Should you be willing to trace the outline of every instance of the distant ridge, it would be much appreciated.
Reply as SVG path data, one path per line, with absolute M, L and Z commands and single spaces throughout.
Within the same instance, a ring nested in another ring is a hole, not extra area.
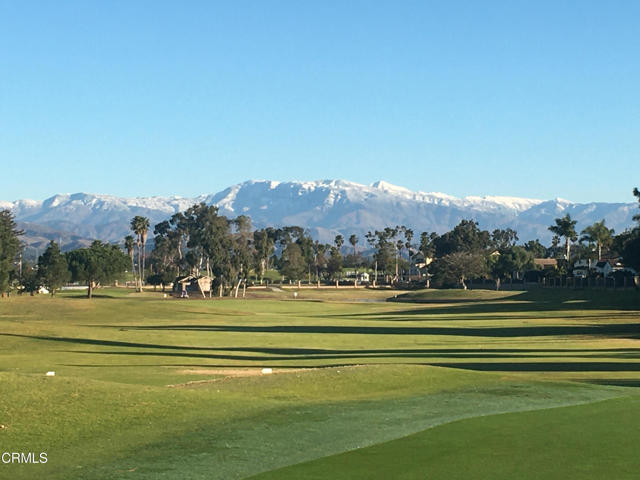
M 227 188 L 218 193 L 190 198 L 171 197 L 122 198 L 109 195 L 80 193 L 55 195 L 43 201 L 21 200 L 0 203 L 0 208 L 10 208 L 18 221 L 30 224 L 33 231 L 36 225 L 47 227 L 39 230 L 43 236 L 48 232 L 70 232 L 79 238 L 119 241 L 129 233 L 129 221 L 135 214 L 149 217 L 152 225 L 198 202 L 218 205 L 221 214 L 231 217 L 246 215 L 250 216 L 255 227 L 297 225 L 308 228 L 313 236 L 325 242 L 332 240 L 337 233 L 363 235 L 369 230 L 380 229 L 386 226 L 407 225 L 417 232 L 432 231 L 442 233 L 452 228 L 462 219 L 475 219 L 483 229 L 510 228 L 517 229 L 521 242 L 537 238 L 548 244 L 552 236 L 547 229 L 556 217 L 569 213 L 578 221 L 578 230 L 603 219 L 619 233 L 634 224 L 632 217 L 638 212 L 637 203 L 575 203 L 562 199 L 546 200 L 501 196 L 471 196 L 460 198 L 437 192 L 417 192 L 382 181 L 367 185 L 341 180 L 298 181 L 284 182 L 264 180 L 250 180 Z

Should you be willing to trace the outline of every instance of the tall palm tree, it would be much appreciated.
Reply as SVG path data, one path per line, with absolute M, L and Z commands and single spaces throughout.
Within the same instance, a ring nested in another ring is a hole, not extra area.
M 142 253 L 142 272 L 141 283 L 144 279 L 146 257 L 145 253 L 145 249 L 148 233 L 150 227 L 150 223 L 148 218 L 144 217 L 141 226 L 141 231 Z
M 412 258 L 411 248 L 413 247 L 412 242 L 411 244 L 414 234 L 414 233 L 412 229 L 405 227 L 403 227 L 404 234 L 405 238 L 405 242 L 404 247 L 406 248 L 407 252 L 407 256 L 409 260 L 409 272 L 408 272 L 410 275 L 411 267 L 411 256 Z
M 354 250 L 354 258 L 357 254 L 356 246 L 359 240 L 357 236 L 358 235 L 352 234 L 349 238 L 349 243 L 353 246 Z
M 377 230 L 375 234 L 370 231 L 365 235 L 365 237 L 371 248 L 376 248 L 377 236 Z M 378 274 L 378 264 L 376 252 L 374 251 L 373 257 L 375 266 L 374 269 L 375 274 L 373 282 L 374 289 L 376 286 Z
M 600 261 L 602 257 L 602 249 L 610 246 L 613 241 L 614 230 L 610 229 L 605 226 L 605 222 L 604 218 L 601 222 L 596 222 L 592 225 L 587 227 L 581 232 L 582 236 L 580 241 L 586 241 L 592 244 L 595 243 L 598 250 L 598 260 Z
M 139 287 L 140 292 L 142 289 L 142 284 L 144 276 L 145 262 L 145 246 L 150 223 L 148 218 L 141 216 L 135 216 L 131 221 L 131 228 L 137 236 L 138 256 Z
M 140 271 L 140 259 L 141 243 L 140 236 L 137 230 L 138 221 L 137 219 L 142 217 L 134 217 L 130 223 L 130 227 L 132 231 L 136 234 L 135 241 L 136 248 L 137 254 L 137 267 L 134 262 L 134 274 L 136 286 L 136 291 L 140 291 L 139 277 Z
M 128 235 L 124 237 L 124 245 L 127 252 L 131 260 L 132 267 L 132 271 L 134 275 L 134 280 L 135 278 L 136 272 L 134 260 L 134 255 L 135 241 L 133 237 L 134 236 Z
M 357 252 L 356 246 L 357 244 L 359 239 L 358 239 L 357 235 L 353 234 L 349 237 L 349 242 L 353 247 L 354 251 L 354 255 L 353 259 L 354 263 L 355 273 L 354 287 L 356 287 L 358 283 L 358 273 Z
M 577 221 L 571 219 L 570 214 L 566 214 L 564 217 L 555 219 L 556 225 L 550 226 L 548 230 L 557 235 L 565 238 L 566 258 L 568 262 L 570 259 L 570 249 L 571 241 L 575 241 L 577 238 L 577 234 L 575 228 Z

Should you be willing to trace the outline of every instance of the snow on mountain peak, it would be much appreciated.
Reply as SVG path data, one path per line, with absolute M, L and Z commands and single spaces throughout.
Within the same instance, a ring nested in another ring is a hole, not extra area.
M 516 197 L 502 196 L 468 196 L 462 199 L 470 204 L 479 207 L 486 207 L 497 206 L 518 211 L 526 210 L 543 202 L 542 200 Z
M 378 180 L 370 185 L 372 187 L 381 190 L 393 193 L 393 192 L 412 193 L 411 190 L 404 187 L 395 185 L 382 180 Z
M 547 228 L 560 213 L 571 208 L 571 214 L 580 220 L 580 228 L 604 218 L 610 226 L 621 232 L 633 223 L 632 217 L 636 210 L 635 204 L 578 204 L 562 199 L 544 201 L 533 199 L 504 196 L 467 196 L 461 198 L 438 192 L 413 191 L 381 180 L 368 185 L 342 180 L 327 179 L 311 181 L 288 181 L 252 180 L 237 184 L 215 194 L 192 197 L 145 197 L 129 198 L 83 193 L 55 195 L 43 201 L 20 200 L 12 202 L 0 202 L 0 208 L 10 208 L 18 221 L 44 225 L 49 228 L 67 231 L 71 230 L 77 235 L 111 241 L 120 241 L 129 231 L 129 222 L 134 215 L 148 216 L 152 225 L 201 202 L 218 206 L 222 215 L 232 217 L 242 213 L 250 217 L 255 227 L 297 225 L 308 228 L 323 241 L 331 240 L 336 233 L 364 235 L 369 230 L 382 228 L 387 225 L 406 225 L 417 230 L 443 232 L 449 230 L 462 219 L 473 219 L 479 222 L 482 228 L 517 228 L 521 240 L 540 238 L 543 242 L 549 235 Z

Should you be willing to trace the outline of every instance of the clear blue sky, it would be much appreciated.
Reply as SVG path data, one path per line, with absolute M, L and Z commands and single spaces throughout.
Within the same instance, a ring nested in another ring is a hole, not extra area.
M 339 178 L 368 183 L 381 179 L 416 190 L 445 192 L 456 196 L 493 194 L 545 198 L 563 197 L 576 201 L 632 201 L 631 188 L 640 185 L 640 1 L 471 1 L 467 2 L 295 1 L 164 2 L 160 1 L 0 1 L 0 200 L 47 197 L 55 193 L 81 191 L 131 196 L 208 194 L 247 179 L 304 180 Z

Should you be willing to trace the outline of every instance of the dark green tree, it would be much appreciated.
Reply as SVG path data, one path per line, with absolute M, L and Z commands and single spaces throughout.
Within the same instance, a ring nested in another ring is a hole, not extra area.
M 303 276 L 305 271 L 305 261 L 298 243 L 290 243 L 283 249 L 280 265 L 280 273 L 290 280 L 299 282 Z
M 172 229 L 169 235 L 176 251 L 177 256 L 176 265 L 179 273 L 181 268 L 186 268 L 186 264 L 184 260 L 186 244 L 188 243 L 188 222 L 183 212 L 178 212 L 171 217 L 169 221 L 172 227 Z
M 57 244 L 52 240 L 43 254 L 38 258 L 38 275 L 41 285 L 45 286 L 53 296 L 58 289 L 68 282 L 71 276 L 65 256 L 61 253 Z
M 311 283 L 311 274 L 315 264 L 314 242 L 308 231 L 306 231 L 296 240 L 296 244 L 300 247 L 301 253 L 303 257 L 307 272 L 308 283 Z
M 510 228 L 505 229 L 495 229 L 491 235 L 492 247 L 501 252 L 505 251 L 514 246 L 518 240 L 518 236 L 516 231 Z
M 376 287 L 378 275 L 378 261 L 376 256 L 377 242 L 378 237 L 377 236 L 377 231 L 373 234 L 370 230 L 365 236 L 367 243 L 369 244 L 370 248 L 374 249 L 373 261 L 374 265 L 374 274 L 373 287 Z
M 452 253 L 459 252 L 477 253 L 486 251 L 491 246 L 491 237 L 488 231 L 480 230 L 477 222 L 470 220 L 463 220 L 452 230 L 442 235 L 434 240 L 436 257 L 441 257 Z
M 640 215 L 639 213 L 632 218 L 639 223 L 639 224 L 636 228 L 628 230 L 616 236 L 613 241 L 612 249 L 622 255 L 625 265 L 640 271 Z M 633 189 L 633 195 L 637 198 L 640 207 L 640 191 L 637 187 Z
M 372 235 L 371 231 L 367 233 L 367 241 L 375 248 L 373 258 L 375 267 L 374 286 L 377 285 L 379 269 L 380 270 L 384 271 L 386 277 L 389 270 L 394 264 L 394 258 L 396 251 L 396 246 L 392 239 L 398 234 L 394 228 L 387 227 L 382 231 L 376 230 Z
M 489 257 L 488 264 L 491 275 L 496 283 L 496 290 L 499 290 L 500 286 L 501 280 L 505 278 L 511 278 L 515 274 L 518 279 L 523 272 L 534 268 L 533 254 L 521 246 L 513 246 L 504 250 L 501 254 Z
M 284 248 L 289 244 L 296 241 L 296 240 L 304 235 L 304 228 L 297 226 L 286 226 L 276 230 L 276 239 L 280 246 Z
M 177 243 L 179 237 L 169 221 L 164 221 L 155 225 L 154 230 L 154 248 L 149 257 L 150 274 L 146 277 L 146 282 L 156 287 L 162 284 L 163 292 L 167 283 L 171 283 L 179 274 L 181 263 L 178 254 L 179 249 Z
M 622 239 L 620 251 L 622 255 L 625 265 L 640 271 L 640 231 L 636 228 Z
M 434 232 L 422 232 L 420 238 L 420 243 L 418 247 L 418 251 L 416 255 L 420 254 L 424 257 L 424 261 L 426 273 L 426 287 L 430 289 L 430 270 L 429 265 L 433 260 L 434 255 L 435 257 L 435 241 L 439 236 Z
M 233 220 L 232 223 L 234 230 L 232 237 L 233 248 L 232 253 L 232 268 L 235 279 L 235 288 L 234 295 L 237 299 L 240 285 L 243 285 L 243 297 L 253 258 L 255 256 L 253 244 L 253 235 L 251 225 L 251 219 L 247 216 L 241 215 Z
M 237 273 L 238 266 L 233 259 L 234 244 L 231 229 L 231 222 L 225 217 L 218 214 L 218 208 L 214 206 L 207 206 L 204 202 L 189 208 L 185 213 L 188 226 L 189 238 L 187 246 L 190 250 L 191 257 L 197 259 L 197 263 L 194 267 L 194 273 L 198 274 L 204 265 L 208 275 L 215 277 L 215 284 L 218 288 L 220 297 L 226 287 L 231 285 Z
M 320 279 L 322 272 L 326 269 L 327 261 L 325 255 L 326 250 L 327 246 L 317 240 L 315 240 L 313 245 L 314 263 L 316 275 L 316 281 L 320 283 Z
M 420 238 L 420 245 L 419 243 L 418 251 L 424 256 L 425 260 L 429 258 L 433 258 L 435 254 L 435 245 L 434 241 L 439 237 L 435 232 L 422 232 Z
M 593 223 L 595 224 L 589 226 L 582 230 L 581 235 L 580 242 L 586 242 L 590 245 L 595 245 L 598 253 L 598 260 L 601 260 L 602 256 L 602 248 L 608 248 L 612 245 L 614 230 L 606 227 L 604 218 L 602 221 Z
M 21 249 L 21 244 L 19 238 L 24 232 L 18 229 L 12 213 L 8 210 L 0 210 L 0 294 L 3 298 L 9 290 L 10 285 L 9 283 L 10 275 L 14 267 L 14 262 Z
M 571 242 L 577 241 L 577 234 L 575 228 L 577 221 L 571 219 L 571 215 L 567 213 L 564 217 L 558 218 L 555 219 L 555 225 L 549 227 L 548 230 L 555 234 L 556 236 L 565 238 L 565 259 L 570 262 L 570 254 Z
M 65 256 L 70 270 L 72 280 L 86 283 L 88 287 L 88 298 L 92 298 L 94 288 L 99 285 L 111 282 L 123 276 L 129 264 L 129 257 L 116 245 L 109 245 L 96 240 L 92 243 L 90 247 L 78 249 L 66 252 Z
M 453 253 L 437 259 L 434 263 L 433 268 L 435 278 L 440 284 L 447 285 L 457 284 L 463 289 L 467 290 L 466 279 L 483 276 L 487 273 L 487 264 L 485 256 L 477 253 L 457 252 Z
M 327 272 L 329 276 L 335 283 L 337 288 L 342 274 L 342 256 L 339 248 L 337 245 L 334 247 L 330 247 L 330 253 L 329 257 L 327 261 Z
M 21 282 L 25 292 L 27 292 L 32 296 L 37 292 L 42 285 L 39 278 L 37 269 L 30 265 L 25 263 L 23 266 L 23 272 Z
M 530 240 L 524 244 L 524 248 L 532 254 L 534 258 L 545 258 L 547 255 L 547 248 L 542 245 L 538 239 L 534 240 Z
M 486 275 L 488 271 L 486 258 L 483 254 L 458 251 L 439 258 L 434 261 L 432 269 L 436 282 L 444 286 L 458 285 L 460 288 L 467 289 L 466 280 L 472 278 L 480 277 Z
M 260 283 L 262 284 L 265 273 L 268 267 L 269 258 L 273 255 L 277 237 L 276 232 L 273 228 L 269 227 L 268 228 L 254 231 L 253 233 L 254 257 L 254 267 L 259 276 Z

